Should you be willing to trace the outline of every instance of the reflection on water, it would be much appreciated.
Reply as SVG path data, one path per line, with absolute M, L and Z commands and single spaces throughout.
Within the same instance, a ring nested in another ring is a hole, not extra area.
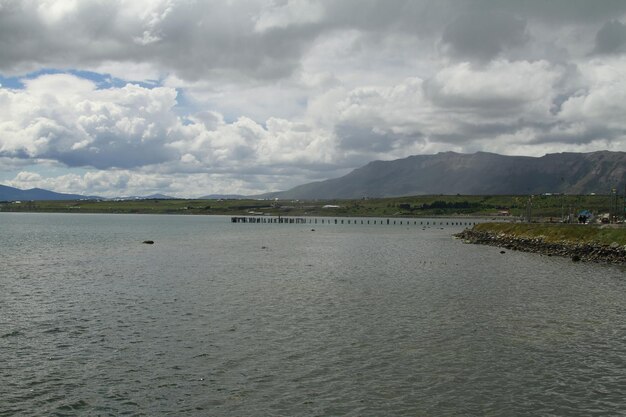
M 574 263 L 569 260 L 464 244 L 450 237 L 460 226 L 314 225 L 231 224 L 226 217 L 114 215 L 49 215 L 1 213 L 0 218 L 0 354 L 0 415 L 172 415 L 277 416 L 342 415 L 356 416 L 415 415 L 612 415 L 626 413 L 626 287 L 623 268 Z M 145 239 L 155 240 L 155 245 L 141 245 Z

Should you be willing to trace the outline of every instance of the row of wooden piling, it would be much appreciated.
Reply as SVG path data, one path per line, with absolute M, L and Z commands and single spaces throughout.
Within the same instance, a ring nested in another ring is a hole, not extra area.
M 435 226 L 472 226 L 477 223 L 474 221 L 426 220 L 406 219 L 365 219 L 343 218 L 339 219 L 335 218 L 326 218 L 292 217 L 253 216 L 249 217 L 231 217 L 231 223 L 251 223 L 256 224 L 260 223 L 267 224 L 337 224 L 386 225 L 410 225 Z

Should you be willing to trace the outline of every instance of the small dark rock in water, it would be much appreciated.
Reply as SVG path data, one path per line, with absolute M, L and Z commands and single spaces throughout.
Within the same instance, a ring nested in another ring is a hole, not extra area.
M 311 229 L 311 231 L 315 231 L 315 229 Z
M 146 240 L 141 243 L 148 244 L 154 244 L 154 241 L 150 240 Z
M 572 259 L 573 262 L 579 262 L 581 260 L 580 256 L 576 255 L 573 255 L 571 259 Z
M 267 249 L 267 247 L 266 246 L 262 246 L 261 249 Z
M 505 254 L 506 252 L 502 250 L 501 252 L 500 250 L 500 254 Z

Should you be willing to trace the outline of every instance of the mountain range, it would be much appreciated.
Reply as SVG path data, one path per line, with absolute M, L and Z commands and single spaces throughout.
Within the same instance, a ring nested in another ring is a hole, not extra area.
M 301 185 L 287 191 L 268 194 L 267 197 L 287 199 L 353 199 L 367 197 L 392 197 L 414 195 L 452 194 L 479 195 L 514 195 L 552 193 L 585 194 L 591 193 L 608 194 L 614 186 L 621 191 L 626 183 L 626 152 L 599 151 L 590 153 L 562 153 L 548 154 L 542 157 L 510 156 L 481 152 L 466 154 L 444 152 L 433 155 L 419 155 L 391 161 L 374 161 L 339 178 Z
M 520 195 L 550 193 L 583 194 L 609 194 L 614 187 L 621 191 L 626 183 L 626 152 L 599 151 L 590 153 L 562 153 L 548 154 L 542 157 L 508 156 L 483 152 L 468 154 L 444 152 L 433 155 L 418 155 L 391 161 L 374 161 L 354 170 L 343 177 L 301 185 L 286 191 L 270 193 L 254 197 L 289 199 L 357 199 L 365 197 L 395 197 L 413 195 L 455 194 L 470 195 Z M 100 197 L 58 193 L 38 188 L 26 190 L 0 185 L 0 201 L 31 200 L 63 200 L 100 199 Z M 246 198 L 239 195 L 211 195 L 202 198 Z M 146 197 L 128 197 L 124 199 L 153 198 L 172 198 L 164 195 L 159 194 Z
M 69 200 L 92 199 L 96 199 L 99 197 L 90 196 L 86 196 L 75 194 L 70 194 L 58 193 L 44 189 L 36 188 L 26 190 L 22 190 L 17 188 L 1 185 L 0 186 L 0 201 L 18 201 L 25 200 L 23 201 L 38 200 Z
M 88 196 L 76 194 L 71 194 L 59 193 L 39 188 L 24 190 L 8 186 L 0 185 L 0 201 L 34 201 L 57 200 L 105 200 L 105 198 L 96 196 Z M 116 200 L 128 200 L 151 199 L 174 199 L 174 197 L 161 194 L 153 194 L 146 196 L 133 196 L 113 198 Z

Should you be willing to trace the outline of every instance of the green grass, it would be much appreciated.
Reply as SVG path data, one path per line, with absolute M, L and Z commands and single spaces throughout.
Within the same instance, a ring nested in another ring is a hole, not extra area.
M 525 238 L 541 238 L 547 242 L 595 243 L 606 245 L 616 242 L 621 245 L 626 245 L 626 228 L 622 225 L 618 226 L 610 225 L 589 225 L 567 224 L 544 224 L 522 223 L 483 223 L 475 225 L 473 230 L 486 232 L 501 233 L 511 236 Z
M 193 214 L 245 215 L 253 212 L 271 215 L 314 216 L 430 217 L 435 216 L 497 216 L 500 211 L 508 210 L 512 217 L 524 215 L 529 200 L 529 196 L 474 196 L 452 195 L 432 195 L 391 198 L 380 198 L 356 200 L 319 200 L 309 201 L 287 200 L 282 201 L 266 200 L 146 200 L 120 201 L 32 201 L 19 204 L 11 203 L 0 203 L 0 211 L 29 212 L 115 213 Z M 531 198 L 533 219 L 558 221 L 570 212 L 575 214 L 584 208 L 596 214 L 606 213 L 611 209 L 611 196 L 563 196 L 535 196 Z M 323 209 L 326 204 L 341 206 L 334 209 Z M 619 209 L 623 213 L 622 204 Z

